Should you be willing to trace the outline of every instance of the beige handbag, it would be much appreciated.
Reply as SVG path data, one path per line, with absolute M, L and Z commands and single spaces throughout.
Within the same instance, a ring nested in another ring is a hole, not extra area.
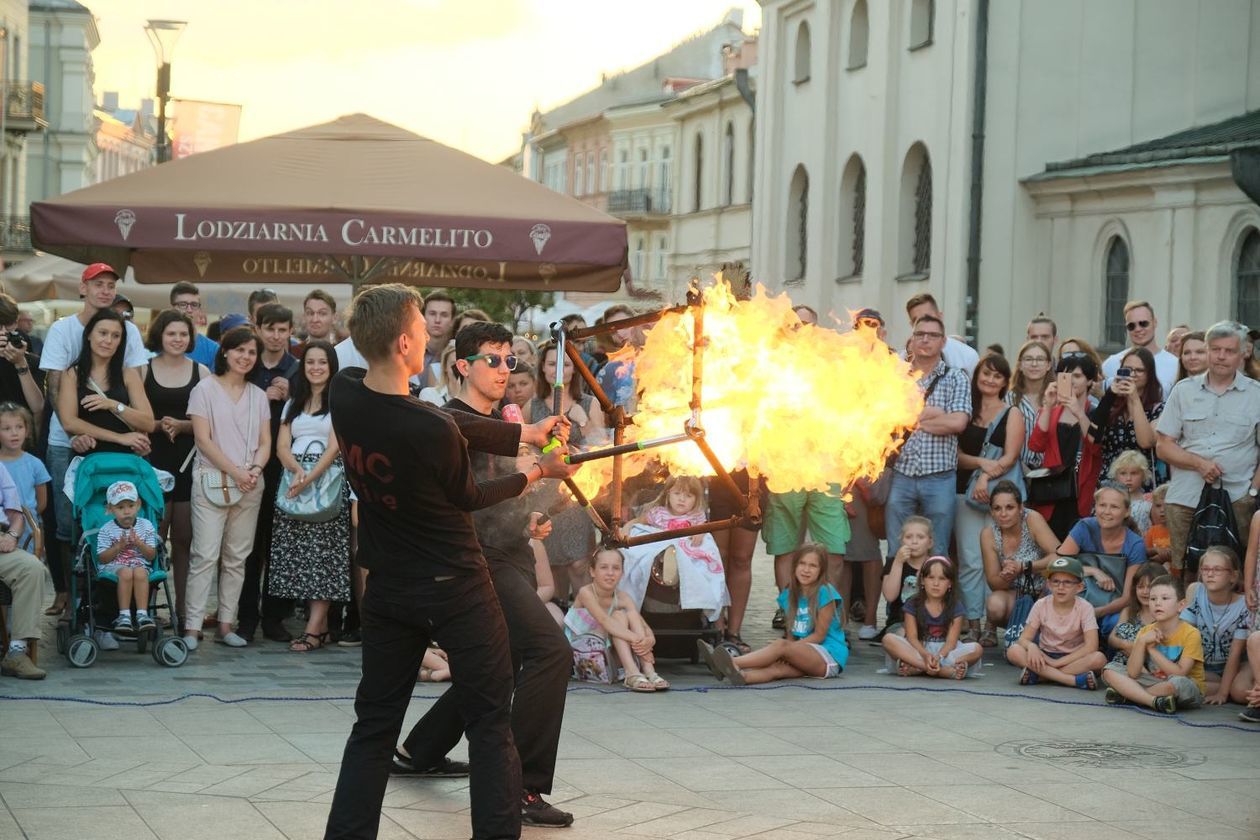
M 201 474 L 203 495 L 216 507 L 231 508 L 240 502 L 244 494 L 234 478 L 226 472 L 219 470 L 209 470 Z M 249 400 L 246 442 L 253 440 L 255 415 L 253 409 L 254 399 L 253 392 L 247 389 L 251 386 L 246 382 L 246 391 Z

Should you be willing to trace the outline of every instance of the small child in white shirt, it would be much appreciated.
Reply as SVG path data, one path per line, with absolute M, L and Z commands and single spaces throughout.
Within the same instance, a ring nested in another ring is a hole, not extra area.
M 147 609 L 149 598 L 149 565 L 157 554 L 158 536 L 152 521 L 138 517 L 139 495 L 136 486 L 129 481 L 118 481 L 109 486 L 106 496 L 106 509 L 115 518 L 101 527 L 97 536 L 97 557 L 101 572 L 116 576 L 119 614 L 111 630 L 116 634 L 126 636 L 155 634 L 156 626 Z M 133 594 L 136 608 L 134 626 L 131 617 Z

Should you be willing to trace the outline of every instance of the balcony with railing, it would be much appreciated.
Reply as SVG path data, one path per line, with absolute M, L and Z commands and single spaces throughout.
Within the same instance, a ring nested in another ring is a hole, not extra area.
M 22 253 L 27 254 L 34 253 L 31 239 L 30 216 L 0 216 L 0 252 L 7 254 Z
M 45 89 L 43 83 L 31 81 L 10 81 L 4 83 L 4 131 L 21 134 L 47 129 L 48 124 L 45 115 Z
M 646 189 L 614 190 L 608 194 L 607 212 L 621 216 L 640 216 L 669 215 L 671 211 L 671 195 L 668 189 Z

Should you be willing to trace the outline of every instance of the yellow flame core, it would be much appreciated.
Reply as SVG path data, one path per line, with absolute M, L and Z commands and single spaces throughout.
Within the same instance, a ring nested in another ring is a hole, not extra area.
M 737 301 L 727 283 L 719 283 L 703 291 L 703 359 L 701 424 L 708 442 L 726 469 L 744 466 L 766 478 L 771 492 L 826 488 L 833 483 L 847 487 L 860 477 L 875 478 L 900 441 L 900 432 L 917 424 L 924 400 L 909 366 L 865 328 L 843 333 L 801 325 L 786 294 L 770 297 L 759 284 L 752 300 Z M 695 316 L 693 310 L 664 317 L 650 331 L 634 365 L 638 402 L 633 425 L 626 430 L 627 440 L 643 440 L 679 434 L 691 416 Z M 650 450 L 677 474 L 710 475 L 714 472 L 694 443 L 686 442 Z M 587 479 L 606 478 L 606 470 L 596 469 Z

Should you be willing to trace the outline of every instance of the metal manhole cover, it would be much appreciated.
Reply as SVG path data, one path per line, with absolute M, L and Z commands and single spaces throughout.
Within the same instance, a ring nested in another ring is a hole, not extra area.
M 997 746 L 996 751 L 1007 756 L 1065 766 L 1101 768 L 1139 769 L 1183 767 L 1202 764 L 1205 760 L 1204 756 L 1149 745 L 1064 739 L 1066 740 L 1022 740 L 1006 742 Z

